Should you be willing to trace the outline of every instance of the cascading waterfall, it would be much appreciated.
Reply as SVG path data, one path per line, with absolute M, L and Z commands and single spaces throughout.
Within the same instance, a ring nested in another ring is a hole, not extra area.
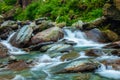
M 21 49 L 15 47 L 10 44 L 9 42 L 11 38 L 15 33 L 16 32 L 13 33 L 9 36 L 7 40 L 1 40 L 1 42 L 0 43 L 7 47 L 9 51 L 9 55 L 17 55 L 26 54 L 26 52 L 21 50 Z
M 102 64 L 101 63 L 101 67 L 95 72 L 98 74 L 104 77 L 115 79 L 120 79 L 120 71 L 114 70 L 113 70 L 111 66 L 108 66 L 106 69 L 106 66 Z
M 104 44 L 100 44 L 91 40 L 88 39 L 84 32 L 80 31 L 81 30 L 76 30 L 74 31 L 70 29 L 66 28 L 64 28 L 64 30 L 65 34 L 64 39 L 66 39 L 70 41 L 72 41 L 78 44 L 75 46 L 80 47 L 88 47 L 99 48 L 104 46 Z
M 84 32 L 82 32 L 79 30 L 74 30 L 74 31 L 68 28 L 64 28 L 64 34 L 65 34 L 63 39 L 67 39 L 68 41 L 72 41 L 76 43 L 75 48 L 76 46 L 79 47 L 90 47 L 94 49 L 95 48 L 100 48 L 104 46 L 106 44 L 101 44 L 88 39 Z M 62 56 L 59 56 L 52 58 L 46 54 L 42 54 L 42 55 L 35 57 L 34 64 L 30 70 L 34 72 L 35 71 L 36 71 L 40 70 L 44 72 L 49 76 L 44 80 L 50 80 L 51 74 L 50 75 L 49 71 L 46 70 L 46 67 L 49 68 L 51 67 L 65 62 L 66 61 L 61 61 L 60 58 Z M 110 68 L 106 68 L 106 66 L 101 63 L 101 67 L 95 71 L 95 73 L 100 75 L 104 77 L 116 79 L 120 79 L 120 71 L 113 70 L 111 66 L 107 66 Z M 11 34 L 7 40 L 1 40 L 1 43 L 9 49 L 9 54 L 12 55 L 17 55 L 26 54 L 26 52 L 21 50 L 22 49 L 17 48 L 12 46 L 9 42 L 11 38 L 15 33 Z M 116 56 L 111 56 L 103 55 L 103 56 L 96 58 L 98 61 L 101 59 L 120 58 Z M 21 75 L 17 74 L 13 79 L 14 80 L 26 80 L 25 77 L 24 77 Z M 79 58 L 89 58 L 89 56 L 86 56 L 84 51 L 81 51 L 79 52 L 80 56 Z

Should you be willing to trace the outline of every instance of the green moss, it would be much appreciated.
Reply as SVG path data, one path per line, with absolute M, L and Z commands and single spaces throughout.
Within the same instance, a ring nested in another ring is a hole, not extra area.
M 79 54 L 75 51 L 71 51 L 70 53 L 64 54 L 61 58 L 62 61 L 67 60 L 71 60 L 79 57 L 81 55 Z

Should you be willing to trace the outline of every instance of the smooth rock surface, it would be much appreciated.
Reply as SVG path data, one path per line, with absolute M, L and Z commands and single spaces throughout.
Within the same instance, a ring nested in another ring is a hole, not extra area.
M 72 73 L 83 72 L 87 72 L 91 71 L 89 72 L 96 70 L 94 69 L 98 68 L 99 64 L 98 62 L 92 60 L 84 59 L 76 59 L 78 60 L 73 60 L 73 61 L 60 64 L 51 68 L 50 71 L 50 72 L 55 73 Z
M 57 27 L 54 27 L 50 28 L 38 33 L 34 36 L 33 36 L 31 40 L 33 45 L 34 44 L 35 44 L 43 42 L 49 42 L 54 41 L 52 42 L 56 41 L 55 42 L 62 38 L 63 37 L 63 33 L 61 29 Z
M 32 35 L 33 30 L 32 27 L 31 27 L 28 25 L 27 25 L 23 27 L 14 34 L 10 40 L 10 43 L 14 46 L 19 47 L 23 47 L 27 45 Z

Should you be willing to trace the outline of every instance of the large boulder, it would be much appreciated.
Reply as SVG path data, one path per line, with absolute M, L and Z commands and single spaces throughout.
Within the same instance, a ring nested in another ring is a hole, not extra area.
M 21 60 L 19 61 L 18 61 L 11 63 L 8 64 L 7 68 L 12 70 L 19 71 L 23 70 L 29 67 L 29 63 L 28 65 L 25 61 Z
M 4 58 L 8 56 L 8 51 L 7 47 L 6 47 L 0 43 L 0 58 Z
M 43 31 L 44 30 L 52 27 L 55 26 L 55 23 L 48 20 L 49 21 L 43 20 L 39 19 L 41 20 L 39 20 L 35 22 L 36 26 L 35 28 L 34 26 L 34 33 L 36 33 L 40 31 Z
M 106 46 L 103 47 L 105 48 L 114 48 L 119 49 L 120 47 L 120 41 L 118 41 L 111 43 L 106 45 Z
M 63 34 L 62 30 L 58 27 L 53 27 L 51 28 L 50 28 L 38 33 L 34 36 L 33 36 L 31 40 L 32 42 L 32 44 L 38 44 L 36 43 L 46 42 L 57 41 L 62 38 L 63 38 Z
M 113 50 L 111 53 L 111 54 L 116 56 L 120 56 L 120 49 L 116 50 Z
M 104 55 L 103 51 L 99 49 L 91 49 L 86 51 L 85 52 L 86 56 L 98 57 Z
M 105 42 L 106 41 L 103 34 L 99 29 L 96 28 L 85 32 L 88 38 L 96 42 Z
M 72 60 L 79 57 L 81 55 L 77 52 L 75 51 L 71 51 L 68 53 L 66 53 L 62 55 L 60 59 L 63 61 L 64 61 L 67 60 L 65 61 Z
M 108 41 L 113 42 L 119 39 L 119 36 L 114 32 L 108 29 L 108 30 L 103 31 L 103 33 L 105 37 Z
M 20 47 L 28 46 L 27 45 L 32 35 L 33 30 L 31 26 L 27 25 L 24 26 L 19 30 L 11 37 L 10 42 L 13 46 Z
M 93 60 L 85 59 L 78 59 L 76 60 L 75 60 L 68 62 L 57 65 L 51 68 L 50 71 L 52 73 L 71 73 L 69 72 L 74 73 L 83 72 L 94 71 L 97 67 L 98 69 L 99 63 Z
M 73 49 L 74 48 L 70 45 L 66 44 L 50 44 L 52 45 L 47 45 L 40 48 L 40 52 L 41 51 L 54 52 L 52 51 L 57 52 L 67 52 Z
M 11 34 L 11 32 L 14 32 L 12 31 L 18 29 L 18 26 L 16 22 L 11 20 L 7 20 L 9 21 L 4 21 L 0 26 L 0 38 L 3 39 L 7 39 L 9 34 Z

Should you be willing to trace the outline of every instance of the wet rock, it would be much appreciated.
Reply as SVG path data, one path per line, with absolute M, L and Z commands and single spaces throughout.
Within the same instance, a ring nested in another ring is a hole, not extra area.
M 53 52 L 51 51 L 60 52 L 67 52 L 73 49 L 74 48 L 70 45 L 64 44 L 54 44 L 46 51 L 49 52 Z
M 73 49 L 74 48 L 70 45 L 64 44 L 50 44 L 52 45 L 47 45 L 40 48 L 40 51 L 44 51 L 51 52 L 55 51 L 56 52 L 67 52 Z
M 112 48 L 119 49 L 120 47 L 120 41 L 116 41 L 116 42 L 111 43 L 103 47 L 104 48 Z
M 105 42 L 106 41 L 103 34 L 99 29 L 96 28 L 85 32 L 88 38 L 96 42 Z
M 42 23 L 43 22 L 48 20 L 48 18 L 46 17 L 41 17 L 43 18 L 36 19 L 35 22 L 37 25 Z
M 111 65 L 111 69 L 112 68 L 115 70 L 120 70 L 120 59 L 116 59 L 112 60 L 105 60 L 101 62 L 107 67 L 105 68 L 109 68 Z
M 33 30 L 31 26 L 27 25 L 26 25 L 23 27 L 14 34 L 10 40 L 10 43 L 14 46 L 19 47 L 23 47 L 27 45 L 32 35 Z
M 46 21 L 47 20 L 42 20 L 37 22 L 36 23 L 36 27 L 34 29 L 34 33 L 36 33 L 44 30 L 52 27 L 55 26 L 55 23 L 48 20 Z
M 117 50 L 113 50 L 111 53 L 111 54 L 116 56 L 120 56 L 120 50 L 119 49 Z
M 0 43 L 0 58 L 4 58 L 8 56 L 8 50 L 5 46 Z
M 18 27 L 18 26 L 15 21 L 7 20 L 9 21 L 5 21 L 1 24 L 0 29 L 0 38 L 3 39 L 7 39 L 9 35 L 14 31 L 12 30 L 16 30 Z
M 21 60 L 22 61 L 18 61 L 8 64 L 7 68 L 8 66 L 8 70 L 9 69 L 17 71 L 23 70 L 29 67 L 29 66 L 26 62 Z
M 40 43 L 35 45 L 31 45 L 30 47 L 27 48 L 23 48 L 25 51 L 36 51 L 36 50 L 40 50 L 40 51 L 46 51 L 47 49 L 46 48 L 44 49 L 44 47 L 43 46 L 46 46 L 46 47 L 51 44 L 53 44 L 53 42 L 43 42 L 43 43 Z M 43 48 L 41 48 L 42 46 Z M 47 45 L 47 46 L 46 45 Z
M 84 23 L 83 26 L 83 30 L 91 30 L 92 29 L 101 27 L 107 23 L 107 21 L 106 17 L 102 16 L 103 17 L 100 17 L 90 22 Z
M 77 43 L 73 41 L 66 39 L 62 39 L 64 40 L 58 41 L 61 43 L 71 45 L 76 45 Z
M 114 32 L 110 30 L 107 30 L 103 31 L 103 33 L 106 39 L 111 42 L 115 41 L 119 39 L 119 36 Z
M 40 51 L 45 52 L 46 51 L 54 45 L 55 44 L 51 44 L 51 45 L 42 46 L 40 49 Z
M 65 61 L 72 60 L 79 57 L 80 55 L 78 52 L 74 51 L 70 51 L 70 52 L 65 54 L 61 56 L 61 60 L 63 61 L 67 60 Z
M 86 56 L 90 56 L 97 57 L 102 56 L 104 54 L 102 50 L 98 49 L 90 49 L 92 50 L 87 50 L 85 53 Z
M 67 44 L 72 45 L 76 45 L 77 43 L 73 41 L 67 40 L 66 39 L 64 43 Z
M 11 26 L 17 22 L 9 20 L 7 21 L 5 21 L 2 23 L 0 28 L 10 27 Z
M 74 80 L 89 80 L 91 76 L 91 74 L 89 73 L 79 73 L 78 75 L 74 76 Z
M 43 42 L 49 42 L 54 41 L 52 42 L 57 41 L 62 38 L 63 38 L 63 33 L 61 29 L 57 27 L 53 27 L 51 28 L 50 28 L 38 33 L 34 36 L 33 36 L 31 40 L 33 45 L 34 44 L 35 44 Z
M 73 60 L 73 61 L 60 64 L 51 68 L 50 71 L 53 73 L 74 73 L 77 72 L 75 73 L 80 72 L 84 72 L 93 71 L 99 66 L 98 62 L 92 61 L 94 60 L 82 59 L 76 59 L 78 60 Z

